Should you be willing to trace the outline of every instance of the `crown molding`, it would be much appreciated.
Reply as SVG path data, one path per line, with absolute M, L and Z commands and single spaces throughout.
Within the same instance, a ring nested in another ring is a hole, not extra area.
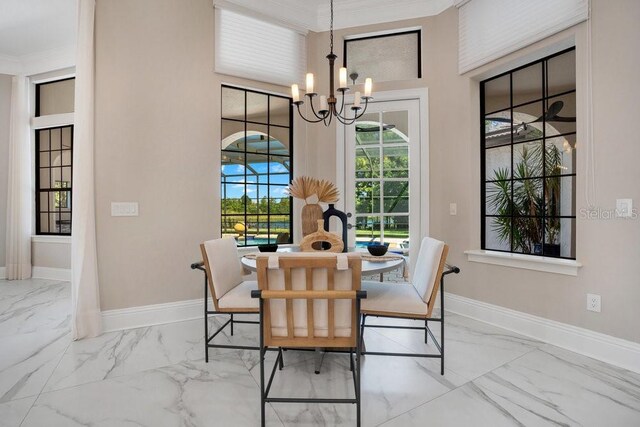
M 409 19 L 437 15 L 453 5 L 453 0 L 395 0 L 391 6 L 389 0 L 344 0 L 334 4 L 334 29 L 340 29 Z M 318 6 L 318 14 L 317 31 L 329 31 L 330 9 L 329 4 L 323 3 Z
M 23 68 L 23 74 L 28 75 L 38 74 L 50 71 L 73 67 L 75 66 L 76 54 L 76 49 L 74 45 L 26 55 L 21 57 L 21 61 Z
M 28 76 L 75 66 L 75 46 L 68 46 L 57 48 L 18 57 L 0 54 L 0 73 L 12 75 L 24 75 Z
M 338 0 L 334 5 L 334 13 L 335 17 L 334 28 L 339 29 L 396 21 L 420 17 L 437 15 L 453 5 L 455 0 L 381 0 Z M 293 0 L 264 0 L 260 1 L 252 0 L 213 0 L 213 4 L 223 7 L 232 4 L 276 21 L 285 22 L 291 26 L 317 32 L 328 31 L 329 27 L 330 13 L 329 1 L 320 2 Z

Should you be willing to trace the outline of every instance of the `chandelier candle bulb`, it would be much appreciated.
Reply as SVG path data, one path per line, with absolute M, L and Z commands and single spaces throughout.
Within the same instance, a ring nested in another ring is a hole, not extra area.
M 361 99 L 361 95 L 359 91 L 357 92 L 355 92 L 354 98 L 354 102 L 353 106 L 356 108 L 358 108 L 360 107 Z
M 314 92 L 314 78 L 313 73 L 307 73 L 306 76 L 306 90 L 307 94 L 313 94 Z
M 365 114 L 368 104 L 372 99 L 372 78 L 366 78 L 363 96 L 360 92 L 354 100 L 354 104 L 349 108 L 346 102 L 346 94 L 349 90 L 347 67 L 339 67 L 337 87 L 336 89 L 335 67 L 338 57 L 334 52 L 334 34 L 333 30 L 334 14 L 334 0 L 328 0 L 330 5 L 330 18 L 329 41 L 330 53 L 326 56 L 329 67 L 329 93 L 321 96 L 315 92 L 313 73 L 306 73 L 306 96 L 310 105 L 311 117 L 306 117 L 299 107 L 304 103 L 300 98 L 299 86 L 292 86 L 293 105 L 295 105 L 299 115 L 303 120 L 309 123 L 322 123 L 329 127 L 333 119 L 345 125 L 352 125 Z M 358 74 L 353 71 L 351 77 L 355 86 Z M 318 95 L 318 100 L 314 104 L 314 98 Z
M 341 89 L 345 89 L 348 87 L 347 80 L 347 70 L 344 66 L 339 69 L 339 88 Z
M 365 83 L 364 92 L 364 96 L 367 97 L 371 97 L 372 89 L 372 79 L 370 78 L 366 78 Z
M 328 111 L 327 103 L 327 99 L 324 95 L 320 97 L 320 111 Z

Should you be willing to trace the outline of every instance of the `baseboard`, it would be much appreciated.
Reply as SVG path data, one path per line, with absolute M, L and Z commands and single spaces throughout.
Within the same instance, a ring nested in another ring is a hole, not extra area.
M 55 280 L 66 281 L 71 281 L 71 269 L 52 268 L 48 267 L 44 267 L 32 266 L 32 278 L 43 279 Z
M 142 327 L 203 318 L 203 299 L 196 299 L 167 303 L 102 311 L 103 332 L 107 332 Z
M 536 316 L 453 294 L 445 293 L 445 310 L 500 327 L 560 347 L 627 369 L 640 374 L 640 344 L 608 335 Z
M 6 279 L 6 267 L 0 267 L 0 279 Z

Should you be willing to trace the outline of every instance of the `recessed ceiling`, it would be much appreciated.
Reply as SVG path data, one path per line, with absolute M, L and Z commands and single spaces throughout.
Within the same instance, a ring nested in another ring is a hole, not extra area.
M 0 0 L 0 56 L 18 58 L 75 45 L 76 33 L 76 0 Z
M 454 0 L 334 0 L 334 28 L 338 29 L 420 17 L 436 15 L 454 4 Z M 329 29 L 330 6 L 330 0 L 215 0 L 219 4 L 232 4 L 292 25 L 312 31 L 325 31 Z
M 47 56 L 65 56 L 65 59 L 57 62 L 66 66 L 72 65 L 76 41 L 76 0 L 0 0 L 0 72 L 9 74 L 24 73 L 31 69 L 37 69 L 30 65 Z M 387 22 L 425 16 L 436 15 L 452 5 L 457 0 L 335 0 L 335 29 Z M 259 16 L 265 16 L 299 28 L 314 31 L 326 31 L 329 27 L 329 0 L 214 0 L 214 2 L 239 7 L 250 11 Z

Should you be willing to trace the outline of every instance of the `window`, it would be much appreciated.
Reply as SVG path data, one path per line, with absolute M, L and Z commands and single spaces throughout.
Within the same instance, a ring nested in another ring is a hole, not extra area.
M 54 128 L 36 130 L 36 209 L 37 213 L 36 222 L 37 234 L 71 235 L 71 219 L 72 163 L 73 141 L 73 125 Z
M 414 79 L 421 78 L 421 29 L 410 29 L 393 33 L 349 37 L 344 40 L 344 66 L 348 68 L 348 73 L 355 82 L 362 83 L 366 77 L 370 77 L 376 82 Z
M 575 49 L 572 48 L 482 82 L 480 86 L 481 101 L 482 187 L 482 249 L 575 259 L 575 247 L 576 125 Z
M 292 234 L 292 202 L 286 190 L 292 178 L 292 153 L 293 143 L 291 98 L 233 87 L 222 86 L 221 158 L 221 223 L 223 236 L 233 236 L 240 247 L 269 243 L 290 243 Z
M 306 34 L 284 26 L 222 8 L 216 4 L 215 23 L 215 72 L 287 86 L 294 82 L 303 82 L 306 66 Z
M 35 175 L 36 235 L 71 235 L 72 197 L 73 120 L 71 114 L 74 110 L 74 90 L 75 78 L 69 78 L 35 85 L 35 117 L 34 121 L 35 133 Z M 47 127 L 40 127 L 36 123 L 43 123 L 43 119 Z
M 384 243 L 392 243 L 397 247 L 407 246 L 409 236 L 409 150 L 409 110 L 390 110 L 388 106 L 385 111 L 366 113 L 355 125 L 355 211 L 356 245 L 365 245 L 373 241 Z

